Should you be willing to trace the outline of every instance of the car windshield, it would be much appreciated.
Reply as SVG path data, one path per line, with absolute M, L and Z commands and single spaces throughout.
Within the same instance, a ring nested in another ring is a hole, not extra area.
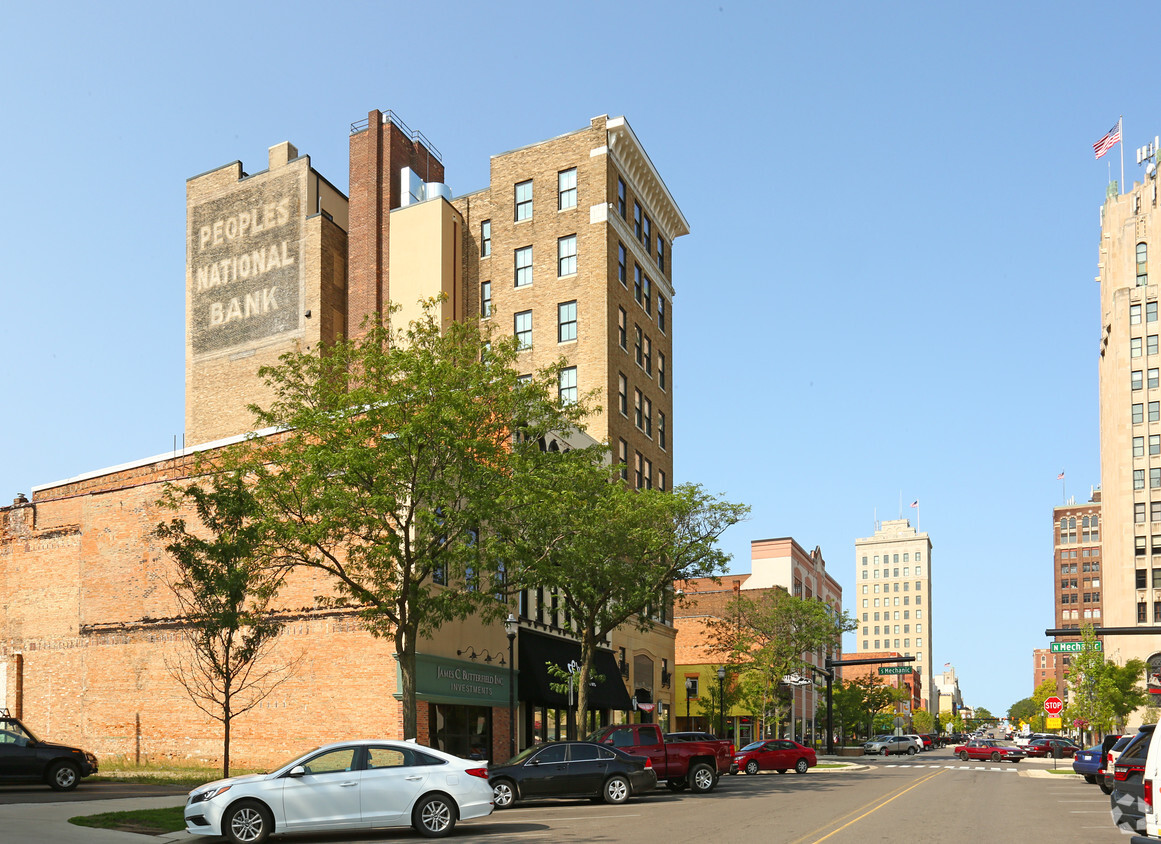
M 543 744 L 534 744 L 517 754 L 506 762 L 501 764 L 508 765 L 521 764 L 544 746 Z
M 25 727 L 18 721 L 14 719 L 3 719 L 0 723 L 0 729 L 4 733 L 0 738 L 0 742 L 18 744 L 24 746 L 30 742 L 36 742 L 37 740 L 33 733 Z
M 742 748 L 740 752 L 744 752 L 749 751 L 760 749 L 764 746 L 765 742 L 760 740 L 751 743 Z
M 288 766 L 297 761 L 313 754 L 321 748 L 315 747 L 305 752 L 297 754 L 293 757 L 269 769 L 264 773 L 268 773 L 271 771 L 276 771 Z

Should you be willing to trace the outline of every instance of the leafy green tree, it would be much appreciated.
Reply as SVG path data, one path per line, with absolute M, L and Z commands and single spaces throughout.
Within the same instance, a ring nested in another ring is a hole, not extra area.
M 283 624 L 270 611 L 286 569 L 269 563 L 265 555 L 264 536 L 254 497 L 240 473 L 209 474 L 207 481 L 186 486 L 168 485 L 159 504 L 175 512 L 192 506 L 200 525 L 190 527 L 181 516 L 156 526 L 153 534 L 165 542 L 165 547 L 177 567 L 177 578 L 170 585 L 182 614 L 181 634 L 188 650 L 166 666 L 197 708 L 223 725 L 223 776 L 229 777 L 232 721 L 261 702 L 292 674 L 293 664 L 271 665 L 268 656 Z
M 581 448 L 558 451 L 524 451 L 516 461 L 517 482 L 510 485 L 502 506 L 521 516 L 508 522 L 503 535 L 508 552 L 521 564 L 513 570 L 513 585 L 545 587 L 556 596 L 579 640 L 581 652 L 578 703 L 580 723 L 587 723 L 590 683 L 598 645 L 615 629 L 627 623 L 648 631 L 662 611 L 670 611 L 673 580 L 712 575 L 723 569 L 730 557 L 716 546 L 721 533 L 747 516 L 747 506 L 721 501 L 693 483 L 680 485 L 670 491 L 629 489 L 619 478 L 619 467 L 607 465 L 605 449 Z
M 722 732 L 718 737 L 723 739 L 728 738 L 729 713 L 743 701 L 744 695 L 737 678 L 727 667 L 727 674 L 720 689 L 715 670 L 712 674 L 712 681 L 707 683 L 700 701 L 702 716 L 706 719 L 709 731 L 716 734 Z M 727 730 L 720 730 L 724 722 Z
M 556 368 L 537 372 L 525 382 L 518 377 L 516 338 L 493 339 L 477 321 L 439 325 L 438 300 L 426 302 L 423 317 L 400 329 L 372 321 L 362 338 L 283 355 L 278 365 L 259 370 L 274 393 L 269 407 L 253 407 L 258 428 L 281 430 L 277 435 L 252 438 L 228 458 L 247 472 L 271 538 L 283 562 L 327 574 L 334 592 L 316 597 L 319 605 L 353 607 L 373 636 L 391 638 L 401 677 L 404 736 L 417 736 L 416 653 L 418 642 L 450 620 L 475 615 L 488 620 L 506 615 L 506 562 L 512 559 L 495 539 L 505 524 L 520 515 L 501 504 L 510 498 L 514 459 L 549 433 L 574 430 L 586 409 L 583 402 L 567 405 L 558 400 Z
M 980 706 L 975 708 L 975 716 L 977 719 L 982 721 L 987 720 L 993 720 L 995 717 L 987 708 Z
M 837 728 L 844 737 L 854 737 L 873 730 L 871 722 L 873 716 L 896 701 L 895 690 L 885 684 L 877 674 L 868 674 L 849 681 L 837 680 L 832 689 L 832 714 Z M 817 717 L 820 723 L 825 723 L 826 715 L 825 701 L 819 707 Z
M 925 710 L 920 709 L 912 712 L 912 725 L 916 733 L 923 734 L 928 734 L 933 732 L 935 720 L 931 713 Z
M 791 596 L 786 590 L 778 588 L 765 590 L 753 598 L 742 593 L 728 604 L 721 616 L 707 620 L 707 638 L 713 651 L 721 655 L 740 671 L 753 671 L 770 678 L 780 678 L 803 671 L 806 654 L 835 648 L 841 640 L 842 633 L 855 629 L 856 623 L 847 612 L 837 613 L 822 600 L 802 599 Z
M 1072 655 L 1069 674 L 1070 704 L 1065 708 L 1064 717 L 1070 721 L 1082 723 L 1088 728 L 1101 733 L 1106 733 L 1123 726 L 1131 713 L 1149 702 L 1149 695 L 1141 683 L 1144 676 L 1145 663 L 1138 659 L 1130 659 L 1122 666 L 1106 659 L 1102 650 L 1096 650 L 1096 640 L 1092 625 L 1085 625 L 1081 631 L 1082 650 Z

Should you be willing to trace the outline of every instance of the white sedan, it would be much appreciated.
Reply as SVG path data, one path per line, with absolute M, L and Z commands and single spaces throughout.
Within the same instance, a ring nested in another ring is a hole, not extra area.
M 362 740 L 328 745 L 313 750 L 268 773 L 235 777 L 208 783 L 190 792 L 184 811 L 187 832 L 198 835 L 223 836 L 234 844 L 259 844 L 274 832 L 280 833 L 410 826 L 426 838 L 449 835 L 457 821 L 487 816 L 495 809 L 486 766 L 408 741 Z

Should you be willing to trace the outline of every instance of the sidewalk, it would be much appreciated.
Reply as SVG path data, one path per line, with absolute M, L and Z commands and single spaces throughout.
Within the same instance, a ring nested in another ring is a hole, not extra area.
M 169 807 L 182 803 L 181 796 L 156 797 L 53 803 L 0 805 L 0 840 L 7 842 L 34 842 L 38 844 L 133 844 L 191 842 L 196 839 L 184 831 L 156 836 L 120 832 L 74 825 L 68 822 L 68 818 L 111 812 Z

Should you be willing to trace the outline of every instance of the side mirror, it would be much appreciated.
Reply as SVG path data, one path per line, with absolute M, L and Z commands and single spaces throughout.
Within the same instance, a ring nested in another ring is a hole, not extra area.
M 291 770 L 287 772 L 286 776 L 296 778 L 302 777 L 306 774 L 306 770 L 304 766 L 300 764 L 293 767 Z

